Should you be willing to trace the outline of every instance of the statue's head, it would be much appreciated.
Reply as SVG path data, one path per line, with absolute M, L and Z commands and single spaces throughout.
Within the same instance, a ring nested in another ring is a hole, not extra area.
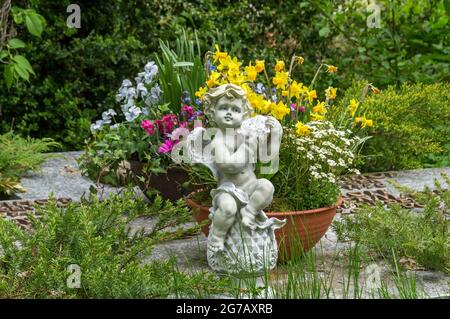
M 242 121 L 250 117 L 253 111 L 253 110 L 247 98 L 245 90 L 234 84 L 225 84 L 211 89 L 203 96 L 204 110 L 209 119 L 216 123 L 217 126 L 221 128 L 237 128 L 241 126 Z

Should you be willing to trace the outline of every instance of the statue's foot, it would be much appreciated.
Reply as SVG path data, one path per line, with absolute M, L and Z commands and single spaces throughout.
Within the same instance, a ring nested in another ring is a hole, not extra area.
M 250 210 L 246 207 L 245 207 L 241 209 L 242 223 L 245 226 L 251 229 L 251 230 L 255 230 L 256 229 L 255 216 L 251 210 Z
M 224 244 L 224 240 L 216 236 L 213 236 L 213 235 L 209 238 L 208 245 L 208 249 L 214 252 L 222 251 L 225 249 Z

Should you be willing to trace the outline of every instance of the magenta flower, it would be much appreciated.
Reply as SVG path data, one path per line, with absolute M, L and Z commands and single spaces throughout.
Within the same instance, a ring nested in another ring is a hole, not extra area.
M 148 135 L 151 136 L 154 134 L 154 127 L 153 123 L 149 120 L 143 120 L 141 123 L 141 127 L 145 130 Z
M 298 108 L 297 107 L 296 103 L 291 103 L 290 107 L 291 105 L 291 110 L 294 111 Z
M 305 107 L 304 106 L 300 106 L 298 109 L 299 112 L 304 113 L 305 111 Z
M 158 152 L 161 153 L 169 153 L 173 148 L 177 141 L 174 141 L 170 139 L 166 139 L 160 146 Z
M 182 114 L 183 114 L 188 118 L 192 117 L 194 113 L 194 111 L 192 107 L 187 105 L 183 105 L 182 110 L 181 108 Z
M 168 134 L 172 132 L 176 123 L 177 123 L 177 116 L 174 114 L 170 114 L 168 115 L 164 115 L 162 119 L 159 119 L 155 121 L 155 123 L 158 127 L 159 131 L 164 135 L 164 134 Z

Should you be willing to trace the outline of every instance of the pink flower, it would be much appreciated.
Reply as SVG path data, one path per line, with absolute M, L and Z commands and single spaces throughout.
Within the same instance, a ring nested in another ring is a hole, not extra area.
M 170 114 L 168 115 L 164 115 L 163 118 L 159 120 L 159 119 L 155 121 L 155 123 L 158 127 L 159 131 L 164 135 L 172 132 L 174 127 L 177 122 L 177 116 L 174 114 Z
M 296 103 L 291 103 L 291 110 L 294 111 L 298 108 L 297 107 Z
M 179 128 L 187 128 L 188 127 L 188 123 L 186 122 L 181 122 L 179 126 Z
M 143 120 L 141 123 L 141 127 L 146 131 L 149 136 L 152 136 L 154 133 L 154 127 L 153 123 L 149 120 Z
M 192 117 L 194 115 L 194 111 L 192 107 L 187 105 L 183 105 L 182 110 L 181 108 L 182 114 L 183 114 L 188 118 Z
M 175 144 L 176 146 L 177 141 L 174 141 L 170 139 L 166 139 L 163 144 L 160 145 L 158 152 L 161 153 L 167 153 L 171 151 L 173 148 Z

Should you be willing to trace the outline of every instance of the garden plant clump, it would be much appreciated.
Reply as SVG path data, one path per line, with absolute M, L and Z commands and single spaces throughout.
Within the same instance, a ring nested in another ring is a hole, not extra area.
M 32 231 L 25 231 L 12 221 L 0 219 L 0 297 L 7 298 L 149 298 L 166 297 L 172 294 L 201 296 L 203 287 L 210 287 L 209 283 L 215 279 L 207 274 L 198 274 L 190 277 L 178 271 L 172 260 L 142 264 L 143 259 L 149 256 L 154 246 L 162 241 L 179 238 L 196 233 L 199 227 L 180 226 L 191 220 L 191 212 L 181 203 L 173 204 L 156 197 L 151 205 L 135 198 L 132 192 L 128 190 L 122 194 L 115 195 L 103 201 L 98 200 L 95 195 L 78 203 L 72 203 L 66 208 L 59 208 L 54 201 L 41 208 L 37 208 L 42 217 L 37 219 L 31 215 Z M 80 268 L 80 289 L 75 289 L 69 284 L 70 264 Z M 151 227 L 130 227 L 131 223 L 138 218 L 147 222 L 151 219 Z
M 420 202 L 425 206 L 422 212 L 413 212 L 398 205 L 392 205 L 387 209 L 380 204 L 375 207 L 367 207 L 350 216 L 343 216 L 342 220 L 334 222 L 333 226 L 340 239 L 353 241 L 360 244 L 376 254 L 394 262 L 398 263 L 401 258 L 410 259 L 419 266 L 431 269 L 444 271 L 450 274 L 450 233 L 449 228 L 450 208 L 450 190 L 444 190 L 437 181 L 438 194 L 427 189 L 422 193 L 408 191 Z M 398 260 L 393 261 L 391 257 L 394 252 Z M 449 177 L 444 175 L 446 182 L 450 181 Z
M 372 136 L 365 144 L 361 151 L 361 169 L 365 171 L 380 171 L 410 169 L 424 167 L 444 167 L 450 165 L 450 100 L 450 83 L 436 83 L 434 84 L 404 84 L 398 89 L 392 86 L 375 95 L 369 95 L 364 100 L 364 104 L 368 117 L 372 118 L 377 125 L 368 129 L 368 133 Z M 351 103 L 351 99 L 368 83 L 365 82 L 357 82 L 348 90 L 338 104 L 336 110 L 343 110 Z
M 26 191 L 20 184 L 20 177 L 29 170 L 35 170 L 50 156 L 44 153 L 61 146 L 49 138 L 39 140 L 37 139 L 26 139 L 14 134 L 12 132 L 0 135 L 0 198 L 18 192 L 22 192 Z

